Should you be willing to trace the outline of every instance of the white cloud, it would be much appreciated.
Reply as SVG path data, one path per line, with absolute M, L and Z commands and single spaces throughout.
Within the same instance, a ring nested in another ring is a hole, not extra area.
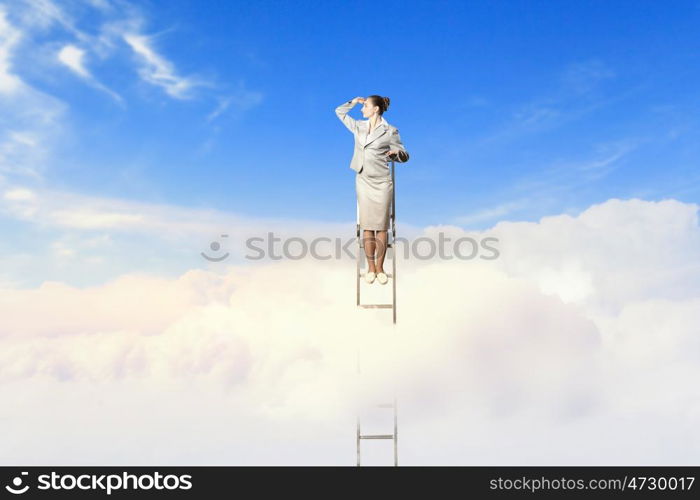
M 232 98 L 228 97 L 227 98 L 221 99 L 219 103 L 215 109 L 206 117 L 207 121 L 211 121 L 222 113 L 228 108 L 232 101 Z
M 4 202 L 0 204 L 0 213 L 41 226 L 50 226 L 65 229 L 74 229 L 98 231 L 108 229 L 118 232 L 141 234 L 149 232 L 156 233 L 162 237 L 179 236 L 190 237 L 194 232 L 203 234 L 219 231 L 227 223 L 236 225 L 232 229 L 251 226 L 256 223 L 254 219 L 246 220 L 210 209 L 191 209 L 168 205 L 88 195 L 42 188 L 30 188 L 19 185 L 8 185 L 2 196 Z
M 21 88 L 22 84 L 21 80 L 16 75 L 11 72 L 11 66 L 12 52 L 19 41 L 21 37 L 21 32 L 13 27 L 9 22 L 7 18 L 7 14 L 4 6 L 0 4 L 0 93 L 5 94 L 12 94 Z
M 594 152 L 591 159 L 572 161 L 559 161 L 517 182 L 515 188 L 521 190 L 528 189 L 539 195 L 544 194 L 548 191 L 572 190 L 586 184 L 600 179 L 619 167 L 621 160 L 625 158 L 639 146 L 635 141 L 628 139 L 595 145 Z
M 555 161 L 546 166 L 534 165 L 530 172 L 517 178 L 510 184 L 501 187 L 499 192 L 489 195 L 503 201 L 494 206 L 488 206 L 454 218 L 454 223 L 462 225 L 482 225 L 496 222 L 500 219 L 517 217 L 524 209 L 528 214 L 539 212 L 548 212 L 551 204 L 559 204 L 562 199 L 580 189 L 600 180 L 618 168 L 631 152 L 637 148 L 638 142 L 628 139 L 596 144 L 593 149 L 593 153 L 589 159 L 570 161 Z M 472 201 L 478 204 L 479 200 Z
M 0 4 L 0 104 L 10 125 L 0 129 L 0 172 L 8 174 L 39 179 L 43 177 L 44 162 L 53 142 L 61 139 L 61 131 L 53 126 L 66 109 L 63 103 L 57 99 L 37 90 L 24 82 L 14 69 L 12 63 L 24 34 L 21 30 L 9 23 L 5 6 Z
M 465 233 L 454 227 L 426 228 L 426 236 L 442 229 L 454 237 L 498 235 L 501 257 L 494 261 L 402 260 L 399 264 L 398 324 L 392 327 L 390 312 L 355 309 L 354 262 L 283 261 L 256 266 L 228 266 L 217 273 L 194 269 L 173 279 L 133 273 L 101 285 L 79 288 L 49 280 L 37 288 L 0 290 L 0 399 L 13 402 L 1 414 L 9 439 L 0 453 L 2 463 L 126 463 L 353 464 L 354 460 L 354 410 L 360 396 L 371 390 L 378 399 L 395 387 L 399 397 L 400 464 L 693 464 L 700 446 L 696 423 L 698 416 L 700 276 L 698 206 L 674 201 L 613 200 L 591 207 L 577 216 L 549 216 L 536 223 L 503 222 L 483 233 Z M 365 300 L 384 301 L 391 288 L 375 284 L 363 290 Z M 355 349 L 362 349 L 363 382 L 355 378 Z M 201 433 L 189 433 L 193 420 L 209 422 Z M 97 238 L 94 245 L 113 244 L 111 238 Z M 380 416 L 368 422 L 379 430 Z
M 63 9 L 51 0 L 21 0 L 17 5 L 22 25 L 29 27 L 36 27 L 46 29 L 56 24 L 60 25 L 65 29 L 73 33 L 79 33 L 75 26 L 73 18 Z
M 141 59 L 142 63 L 139 74 L 143 80 L 151 84 L 162 87 L 169 96 L 179 99 L 184 99 L 189 98 L 191 89 L 196 86 L 205 84 L 206 83 L 191 77 L 184 77 L 177 75 L 173 64 L 155 51 L 152 45 L 151 37 L 135 33 L 127 33 L 123 35 L 124 39 L 132 49 Z
M 6 200 L 23 202 L 26 201 L 31 201 L 36 199 L 35 193 L 29 189 L 21 188 L 13 188 L 5 191 L 3 196 Z
M 461 216 L 455 217 L 455 223 L 465 225 L 469 225 L 486 221 L 498 220 L 506 216 L 515 210 L 526 207 L 527 205 L 527 200 L 514 200 L 491 207 L 479 209 L 479 210 L 472 213 Z
M 261 92 L 251 91 L 245 88 L 243 82 L 239 82 L 238 87 L 234 94 L 220 99 L 218 105 L 206 118 L 207 121 L 211 121 L 220 115 L 233 104 L 240 110 L 246 110 L 254 107 L 261 103 L 263 99 L 263 95 Z
M 213 86 L 210 82 L 191 76 L 180 76 L 172 62 L 153 48 L 153 37 L 141 34 L 147 21 L 141 7 L 129 2 L 120 2 L 117 10 L 110 2 L 97 0 L 89 4 L 97 10 L 91 13 L 102 18 L 96 35 L 82 29 L 84 6 L 73 3 L 60 3 L 47 0 L 0 3 L 0 101 L 8 126 L 0 129 L 0 179 L 25 182 L 29 179 L 41 182 L 55 161 L 57 144 L 66 145 L 74 141 L 66 113 L 69 107 L 66 102 L 27 83 L 26 73 L 40 79 L 47 75 L 52 79 L 56 76 L 50 72 L 59 64 L 67 68 L 83 82 L 107 94 L 124 107 L 124 98 L 99 80 L 98 65 L 119 54 L 126 45 L 141 61 L 139 74 L 148 82 L 164 89 L 171 97 L 182 99 L 193 97 L 192 90 L 198 86 Z M 262 94 L 244 88 L 241 82 L 238 89 L 225 90 L 226 96 L 218 96 L 219 106 L 206 118 L 210 122 L 231 106 L 246 110 L 262 101 Z M 76 226 L 122 221 L 121 217 L 103 217 L 88 213 L 76 218 L 74 214 L 56 214 Z M 46 35 L 57 29 L 61 34 L 60 40 L 46 41 Z M 34 212 L 24 207 L 18 208 L 23 217 L 31 216 Z M 213 144 L 211 137 L 204 150 Z
M 86 0 L 94 7 L 103 10 L 108 11 L 112 9 L 112 5 L 110 4 L 109 0 Z
M 59 60 L 80 76 L 86 78 L 91 78 L 90 74 L 84 66 L 83 59 L 84 59 L 85 51 L 79 48 L 69 44 L 64 46 L 59 52 L 58 55 Z
M 561 81 L 566 88 L 578 94 L 584 94 L 592 91 L 605 80 L 612 79 L 616 77 L 615 71 L 601 60 L 593 59 L 591 60 L 582 61 L 571 63 L 566 67 L 561 76 Z
M 120 44 L 124 42 L 140 60 L 139 76 L 148 83 L 163 88 L 168 95 L 177 99 L 193 98 L 192 91 L 197 86 L 213 86 L 210 82 L 195 76 L 182 76 L 178 74 L 173 63 L 153 47 L 153 36 L 144 35 L 141 31 L 146 23 L 146 15 L 138 4 L 121 1 L 117 10 L 108 0 L 91 0 L 87 3 L 95 9 L 94 14 L 102 18 L 96 35 L 80 27 L 86 10 L 76 4 L 62 4 L 49 0 L 24 1 L 0 6 L 0 20 L 1 34 L 5 34 L 4 45 L 0 34 L 0 90 L 14 88 L 18 82 L 8 71 L 3 71 L 3 66 L 7 66 L 5 54 L 11 46 L 17 43 L 18 39 L 15 35 L 27 34 L 25 38 L 33 54 L 33 65 L 43 64 L 37 53 L 59 42 L 39 43 L 34 36 L 58 28 L 74 39 L 62 45 L 57 54 L 58 60 L 87 83 L 112 97 L 118 103 L 123 104 L 124 99 L 96 76 L 88 67 L 86 60 L 91 56 L 96 56 L 102 61 L 119 54 Z M 4 16 L 7 9 L 12 11 L 20 29 L 10 26 Z
M 118 102 L 123 103 L 123 98 L 113 91 L 108 88 L 98 81 L 95 78 L 87 69 L 84 62 L 85 51 L 71 44 L 64 46 L 59 52 L 57 58 L 79 76 L 84 79 L 93 86 L 105 92 L 114 98 Z
M 597 60 L 570 62 L 551 78 L 559 79 L 559 85 L 546 94 L 534 97 L 518 105 L 511 113 L 509 118 L 497 129 L 479 139 L 478 145 L 491 145 L 510 142 L 528 135 L 535 134 L 554 129 L 583 117 L 608 103 L 599 90 L 602 82 L 615 77 L 615 71 L 604 62 Z
M 20 282 L 27 286 L 35 286 L 48 277 L 77 285 L 95 284 L 123 273 L 137 270 L 162 272 L 172 276 L 194 266 L 209 265 L 201 252 L 217 257 L 226 253 L 230 255 L 225 264 L 244 261 L 244 255 L 254 255 L 245 242 L 252 237 L 266 237 L 270 231 L 278 238 L 303 237 L 308 241 L 321 236 L 348 239 L 347 223 L 317 225 L 282 217 L 272 218 L 246 217 L 204 207 L 194 208 L 95 196 L 30 186 L 7 181 L 0 190 L 0 216 L 13 226 L 14 237 L 6 241 L 4 259 L 6 264 L 0 278 L 12 282 Z M 42 251 L 58 239 L 76 251 L 76 258 L 70 262 L 54 260 L 56 254 Z M 105 236 L 112 240 L 113 245 L 97 248 L 87 244 L 92 238 Z M 213 240 L 225 245 L 219 253 L 209 251 Z M 319 251 L 333 250 L 333 245 L 324 243 Z M 23 222 L 22 231 L 17 230 L 17 222 Z M 37 249 L 31 254 L 27 253 L 27 248 Z

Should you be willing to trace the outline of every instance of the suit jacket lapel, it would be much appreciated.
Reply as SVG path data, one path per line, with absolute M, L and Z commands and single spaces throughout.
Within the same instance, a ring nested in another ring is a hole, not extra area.
M 388 130 L 388 127 L 383 118 L 382 121 L 366 138 L 365 142 L 365 146 L 374 141 Z M 367 120 L 365 131 L 365 135 L 369 126 L 369 122 Z

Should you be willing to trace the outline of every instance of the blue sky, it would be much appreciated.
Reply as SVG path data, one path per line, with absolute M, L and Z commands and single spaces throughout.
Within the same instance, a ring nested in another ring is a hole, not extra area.
M 378 93 L 393 99 L 386 119 L 398 128 L 411 159 L 397 171 L 397 214 L 399 222 L 419 227 L 449 223 L 468 229 L 488 228 L 499 220 L 534 221 L 545 215 L 576 213 L 613 197 L 698 202 L 700 190 L 699 155 L 699 2 L 404 2 L 207 2 L 180 0 L 132 2 L 109 0 L 0 1 L 4 15 L 2 79 L 22 82 L 22 98 L 5 83 L 0 130 L 3 147 L 0 180 L 11 186 L 175 206 L 187 209 L 213 209 L 239 216 L 344 223 L 355 219 L 354 172 L 349 169 L 353 138 L 334 115 L 334 107 L 353 97 Z M 18 231 L 17 210 L 5 210 L 0 222 L 5 230 Z M 359 105 L 352 113 L 360 119 Z
M 615 197 L 641 196 L 654 199 L 669 196 L 698 201 L 698 104 L 699 2 L 616 2 L 306 2 L 215 2 L 203 9 L 200 1 L 136 2 L 145 17 L 144 34 L 154 35 L 151 46 L 172 63 L 180 76 L 199 78 L 208 83 L 193 87 L 190 99 L 173 99 L 159 87 L 140 82 L 126 47 L 117 47 L 115 55 L 90 65 L 93 75 L 127 101 L 123 109 L 105 93 L 89 87 L 69 73 L 36 71 L 26 79 L 70 105 L 69 121 L 75 136 L 63 146 L 55 164 L 47 165 L 47 181 L 81 191 L 139 199 L 152 197 L 183 205 L 209 205 L 246 214 L 343 220 L 353 216 L 354 174 L 348 167 L 353 140 L 332 113 L 335 106 L 353 96 L 377 93 L 391 97 L 394 103 L 385 117 L 399 128 L 412 159 L 398 171 L 397 189 L 402 217 L 416 224 L 456 223 L 459 217 L 516 202 L 511 210 L 517 219 L 532 219 Z M 75 11 L 76 26 L 90 34 L 112 14 L 65 3 Z M 59 26 L 37 38 L 42 45 L 70 40 Z M 239 99 L 211 121 L 205 120 L 220 101 L 234 95 Z

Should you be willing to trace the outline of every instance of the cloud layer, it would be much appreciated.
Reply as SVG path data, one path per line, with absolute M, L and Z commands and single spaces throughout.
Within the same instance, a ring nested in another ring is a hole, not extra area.
M 399 397 L 400 461 L 404 464 L 690 464 L 698 455 L 700 440 L 694 424 L 700 415 L 700 394 L 695 383 L 700 375 L 700 314 L 697 206 L 674 201 L 610 200 L 574 216 L 547 217 L 536 223 L 501 222 L 486 233 L 499 238 L 498 260 L 400 260 L 397 326 L 392 327 L 390 311 L 356 310 L 353 262 L 307 260 L 223 266 L 217 270 L 192 270 L 174 279 L 134 273 L 98 286 L 79 288 L 52 281 L 31 289 L 0 290 L 0 396 L 7 404 L 0 417 L 10 437 L 0 456 L 2 463 L 352 464 L 354 460 L 354 419 L 356 410 L 364 412 L 367 431 L 391 432 L 390 415 L 370 411 L 366 404 Z M 367 457 L 390 464 L 389 443 L 366 444 Z M 391 290 L 376 283 L 363 289 L 365 301 L 385 301 Z M 457 237 L 467 234 L 452 226 L 424 230 L 428 236 L 440 230 Z M 358 349 L 362 376 L 356 374 Z

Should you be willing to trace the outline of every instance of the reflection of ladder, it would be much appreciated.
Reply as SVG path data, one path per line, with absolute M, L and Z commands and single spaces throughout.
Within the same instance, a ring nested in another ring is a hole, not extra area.
M 391 249 L 392 273 L 385 273 L 392 282 L 392 304 L 362 304 L 360 297 L 360 281 L 365 276 L 365 272 L 361 272 L 361 261 L 366 258 L 362 237 L 362 230 L 360 226 L 359 201 L 357 207 L 357 213 L 356 232 L 358 247 L 356 282 L 357 292 L 357 306 L 361 308 L 376 309 L 392 309 L 393 315 L 393 324 L 396 325 L 396 252 L 395 241 L 396 237 L 395 214 L 395 196 L 396 188 L 395 183 L 394 160 L 391 160 L 392 197 L 390 217 L 390 230 L 387 234 L 387 246 L 385 260 L 388 256 L 389 249 Z M 393 408 L 393 434 L 362 434 L 359 413 L 357 417 L 357 466 L 361 466 L 361 440 L 366 439 L 393 439 L 394 466 L 398 466 L 397 441 L 398 437 L 397 430 L 397 406 L 396 395 L 391 403 L 376 404 L 375 407 L 382 408 Z M 357 357 L 357 374 L 360 375 L 360 352 L 358 346 Z

